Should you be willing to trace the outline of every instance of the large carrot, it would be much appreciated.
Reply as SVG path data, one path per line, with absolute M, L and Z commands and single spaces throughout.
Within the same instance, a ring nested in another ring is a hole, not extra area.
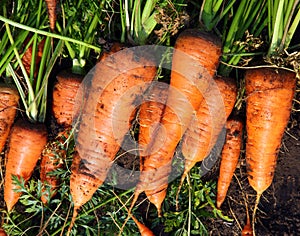
M 74 205 L 74 209 L 72 221 L 69 228 L 69 233 L 78 213 L 78 209 L 90 199 L 94 193 L 104 181 L 124 137 L 129 128 L 128 123 L 128 119 L 135 108 L 139 103 L 139 99 L 155 76 L 156 72 L 156 65 L 152 56 L 146 48 L 142 48 L 126 49 L 107 57 L 96 65 L 89 92 L 85 91 L 88 95 L 86 101 L 83 105 L 83 109 L 76 141 L 76 151 L 72 165 L 72 172 L 70 180 L 70 187 Z
M 52 108 L 53 114 L 56 119 L 57 123 L 66 126 L 71 126 L 73 121 L 74 111 L 76 104 L 75 105 L 76 100 L 76 96 L 78 92 L 80 86 L 83 80 L 83 76 L 78 74 L 73 73 L 69 70 L 64 70 L 57 75 L 57 80 L 54 86 L 53 93 L 53 99 Z
M 13 207 L 17 202 L 21 194 L 22 193 L 14 191 L 20 188 L 14 184 L 11 177 L 15 176 L 19 178 L 23 178 L 25 182 L 29 180 L 35 167 L 38 160 L 47 141 L 47 133 L 44 124 L 34 124 L 24 120 L 18 120 L 12 128 L 9 143 L 9 149 L 7 155 L 7 160 L 5 176 L 4 197 L 7 206 L 7 210 L 11 211 Z
M 262 193 L 271 185 L 275 170 L 277 158 L 281 143 L 281 140 L 288 122 L 290 115 L 295 88 L 296 81 L 295 77 L 295 73 L 281 69 L 274 69 L 263 68 L 247 70 L 245 75 L 247 100 L 246 98 L 246 130 L 247 134 L 246 149 L 246 158 L 248 178 L 250 184 L 257 194 L 256 202 L 253 214 L 253 219 L 252 223 L 254 227 L 255 213 Z
M 44 150 L 43 150 L 40 167 L 40 177 L 41 181 L 45 186 L 43 193 L 41 197 L 42 202 L 45 204 L 49 201 L 49 199 L 55 195 L 60 181 L 53 173 L 56 170 L 64 166 L 64 161 L 66 157 L 67 149 L 67 140 L 69 136 L 70 128 L 67 128 L 59 133 L 51 142 L 48 142 Z M 47 186 L 50 189 L 46 190 Z
M 161 125 L 153 135 L 147 150 L 149 154 L 143 158 L 141 173 L 139 182 L 136 187 L 135 194 L 129 212 L 130 212 L 136 201 L 140 193 L 145 192 L 150 202 L 156 206 L 159 217 L 161 214 L 161 205 L 166 195 L 166 191 L 168 184 L 168 177 L 171 170 L 171 162 L 176 147 L 187 127 L 192 117 L 193 112 L 198 109 L 202 99 L 202 94 L 207 88 L 214 74 L 218 64 L 221 51 L 220 41 L 215 37 L 209 34 L 196 29 L 189 29 L 181 33 L 176 41 L 172 64 L 172 69 L 170 85 L 166 106 L 161 121 Z
M 8 138 L 11 127 L 13 124 L 16 115 L 19 98 L 19 94 L 18 93 L 15 89 L 2 85 L 0 87 L 0 152 L 2 152 Z
M 241 120 L 236 118 L 231 118 L 226 123 L 226 136 L 225 143 L 222 150 L 221 157 L 220 169 L 219 174 L 217 186 L 217 197 L 216 204 L 218 208 L 220 208 L 225 199 L 229 186 L 237 165 L 240 154 L 241 146 L 242 144 L 243 124 Z
M 236 84 L 234 79 L 230 78 L 217 76 L 215 79 L 215 84 L 212 84 L 204 95 L 204 99 L 201 104 L 182 139 L 182 152 L 185 158 L 185 162 L 184 171 L 181 178 L 181 182 L 178 189 L 178 195 L 182 184 L 187 174 L 196 163 L 202 161 L 209 154 L 216 143 L 219 136 L 226 122 L 227 117 L 230 115 L 236 100 L 237 90 Z

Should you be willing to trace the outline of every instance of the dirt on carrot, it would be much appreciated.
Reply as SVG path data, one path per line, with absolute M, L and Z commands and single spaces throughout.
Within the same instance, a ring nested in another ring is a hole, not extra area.
M 19 95 L 16 89 L 8 87 L 4 85 L 0 85 L 0 153 L 3 150 L 8 138 L 10 131 L 15 119 L 18 107 L 19 97 Z
M 221 156 L 221 160 L 219 174 L 217 186 L 217 197 L 216 204 L 218 208 L 220 208 L 225 199 L 227 192 L 238 162 L 240 154 L 242 144 L 243 132 L 243 124 L 241 120 L 237 118 L 230 118 L 226 123 L 226 136 L 225 143 L 222 150 Z

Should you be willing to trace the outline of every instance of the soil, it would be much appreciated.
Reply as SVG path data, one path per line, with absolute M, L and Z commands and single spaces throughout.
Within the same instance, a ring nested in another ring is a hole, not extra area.
M 284 136 L 280 153 L 278 158 L 276 170 L 272 185 L 267 189 L 261 198 L 256 216 L 255 231 L 257 236 L 280 235 L 300 235 L 300 175 L 300 117 L 298 114 L 290 124 Z M 207 224 L 211 235 L 241 235 L 241 230 L 244 226 L 246 222 L 246 207 L 248 207 L 251 218 L 255 200 L 255 191 L 250 187 L 245 173 L 246 169 L 244 160 L 242 160 L 237 170 L 234 178 L 229 189 L 227 198 L 222 206 L 223 213 L 235 220 L 232 224 L 221 220 L 210 220 Z

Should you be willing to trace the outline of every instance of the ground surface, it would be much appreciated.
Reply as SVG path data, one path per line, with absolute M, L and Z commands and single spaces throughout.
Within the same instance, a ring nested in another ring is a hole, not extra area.
M 298 115 L 293 117 L 294 121 L 293 128 L 288 129 L 284 137 L 282 146 L 278 161 L 274 179 L 272 185 L 262 196 L 257 214 L 256 233 L 258 236 L 277 235 L 300 235 L 300 174 L 300 116 Z M 211 235 L 240 235 L 241 229 L 244 225 L 246 221 L 246 201 L 251 215 L 255 200 L 254 196 L 255 192 L 248 186 L 248 182 L 245 173 L 245 165 L 243 159 L 240 165 L 236 172 L 236 177 L 233 181 L 229 190 L 228 197 L 222 207 L 223 212 L 236 220 L 232 224 L 219 220 L 207 222 Z M 240 186 L 242 186 L 242 191 Z

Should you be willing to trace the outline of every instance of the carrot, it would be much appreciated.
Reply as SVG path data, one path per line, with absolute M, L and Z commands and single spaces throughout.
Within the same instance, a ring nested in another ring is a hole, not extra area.
M 147 156 L 147 148 L 150 142 L 151 138 L 157 129 L 159 125 L 165 106 L 167 100 L 168 90 L 168 85 L 164 83 L 158 82 L 156 83 L 152 83 L 150 90 L 147 94 L 147 96 L 144 100 L 140 107 L 138 116 L 139 122 L 139 137 L 138 135 L 140 161 L 142 165 L 144 156 Z M 141 165 L 141 170 L 143 168 Z
M 0 229 L 0 236 L 7 236 L 6 232 L 1 228 Z
M 75 105 L 76 100 L 76 96 L 79 90 L 81 84 L 83 80 L 83 76 L 78 74 L 73 73 L 68 70 L 64 70 L 57 75 L 57 80 L 54 86 L 53 93 L 53 97 L 52 110 L 53 114 L 56 119 L 57 123 L 66 126 L 71 126 L 73 121 L 73 116 L 75 115 L 76 103 Z
M 23 178 L 26 183 L 29 180 L 37 162 L 47 141 L 47 134 L 45 126 L 42 124 L 34 124 L 24 120 L 18 120 L 12 128 L 9 143 L 9 149 L 7 155 L 7 160 L 5 178 L 4 195 L 4 199 L 6 203 L 8 211 L 11 211 L 13 207 L 16 203 L 22 193 L 14 191 L 20 188 L 14 184 L 11 177 L 15 176 L 19 178 Z
M 42 202 L 45 204 L 55 195 L 60 181 L 57 177 L 52 174 L 55 170 L 63 167 L 64 160 L 66 156 L 67 142 L 70 130 L 71 129 L 67 128 L 59 133 L 55 138 L 55 139 L 50 142 L 48 142 L 45 148 L 42 153 L 40 168 L 40 177 L 41 181 L 44 185 L 50 187 L 48 192 L 44 187 L 43 192 L 41 198 Z M 51 194 L 49 197 L 49 192 Z
M 19 99 L 19 95 L 16 89 L 15 89 L 1 85 L 0 88 L 0 152 L 2 152 L 8 138 L 10 130 L 13 124 L 16 114 Z
M 182 185 L 185 178 L 193 166 L 198 162 L 202 161 L 210 153 L 218 138 L 226 122 L 227 117 L 230 115 L 236 100 L 237 90 L 236 84 L 234 80 L 230 78 L 217 76 L 212 84 L 204 95 L 204 99 L 201 104 L 183 137 L 182 142 L 182 153 L 185 158 L 185 165 L 180 184 L 178 188 L 177 195 L 179 194 Z
M 57 1 L 55 0 L 45 0 L 47 6 L 49 19 L 50 24 L 50 28 L 53 32 L 54 31 L 56 20 L 56 9 Z
M 94 193 L 104 181 L 117 152 L 125 135 L 129 128 L 128 124 L 128 120 L 132 112 L 135 108 L 135 104 L 139 104 L 139 99 L 155 76 L 156 72 L 156 66 L 150 53 L 144 48 L 138 49 L 128 49 L 122 50 L 106 58 L 96 65 L 96 67 L 86 101 L 82 107 L 83 109 L 76 141 L 76 152 L 73 157 L 72 170 L 70 181 L 70 185 L 71 193 L 74 205 L 74 210 L 72 220 L 68 232 L 69 234 L 73 225 L 80 207 L 88 201 L 89 201 Z
M 229 186 L 237 165 L 240 154 L 241 147 L 242 141 L 242 135 L 243 125 L 241 120 L 235 118 L 231 118 L 226 123 L 226 136 L 225 143 L 222 150 L 220 168 L 218 181 L 217 186 L 217 198 L 216 203 L 218 208 L 220 208 L 225 199 Z
M 133 220 L 136 224 L 137 225 L 139 230 L 141 234 L 141 236 L 155 236 L 153 232 L 150 229 L 140 222 L 133 216 L 131 216 Z
M 246 101 L 246 130 L 247 134 L 246 147 L 246 158 L 248 178 L 250 184 L 257 194 L 255 206 L 253 212 L 253 231 L 254 229 L 254 223 L 255 215 L 260 198 L 263 192 L 271 185 L 275 170 L 277 158 L 281 143 L 281 140 L 288 122 L 290 115 L 295 88 L 296 81 L 295 77 L 295 73 L 281 69 L 276 69 L 261 68 L 255 69 L 247 70 L 245 74 L 247 100 Z
M 22 58 L 22 62 L 27 73 L 28 74 L 30 74 L 31 67 L 32 61 L 32 53 L 33 47 L 34 46 L 30 45 L 25 52 Z M 34 76 L 35 78 L 38 72 L 38 64 L 39 64 L 41 60 L 44 47 L 45 41 L 45 39 L 44 39 L 39 43 L 38 44 L 37 48 L 38 46 L 37 53 L 35 59 L 35 65 Z
M 147 152 L 151 154 L 144 157 L 139 182 L 136 187 L 134 197 L 129 212 L 131 211 L 140 193 L 145 192 L 150 202 L 154 204 L 158 211 L 158 215 L 161 216 L 161 205 L 166 195 L 166 191 L 168 184 L 168 177 L 171 170 L 171 162 L 175 149 L 192 117 L 193 112 L 199 107 L 202 97 L 201 93 L 205 91 L 216 70 L 221 52 L 221 48 L 219 40 L 215 37 L 209 34 L 196 29 L 189 29 L 181 33 L 176 41 L 172 64 L 172 69 L 170 85 L 166 106 L 161 119 L 161 125 L 153 135 L 148 146 Z

